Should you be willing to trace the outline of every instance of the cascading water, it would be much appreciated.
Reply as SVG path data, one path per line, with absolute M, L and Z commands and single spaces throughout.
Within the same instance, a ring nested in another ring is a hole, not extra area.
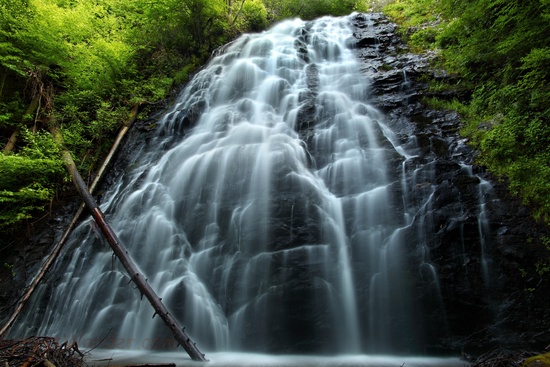
M 432 162 L 419 163 L 415 136 L 404 137 L 385 123 L 384 116 L 369 103 L 369 80 L 361 72 L 352 50 L 355 42 L 348 18 L 324 18 L 311 22 L 288 20 L 261 34 L 245 35 L 223 49 L 189 84 L 171 110 L 158 122 L 157 133 L 134 157 L 135 162 L 104 197 L 102 207 L 114 229 L 159 295 L 202 349 L 313 353 L 422 352 L 424 343 L 440 337 L 445 331 L 445 314 L 437 272 L 425 243 L 434 226 L 429 215 L 435 191 Z M 85 222 L 75 231 L 70 248 L 56 267 L 56 279 L 41 287 L 28 314 L 13 333 L 51 335 L 71 340 L 112 340 L 102 347 L 163 349 L 171 338 L 146 302 L 139 299 L 122 268 Z M 421 283 L 431 287 L 430 317 L 424 316 L 426 297 L 421 300 L 414 293 Z

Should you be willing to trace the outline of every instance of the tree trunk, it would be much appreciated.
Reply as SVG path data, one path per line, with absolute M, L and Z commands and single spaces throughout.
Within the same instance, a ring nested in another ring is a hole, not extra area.
M 2 70 L 2 74 L 3 74 L 2 78 L 2 82 L 0 84 L 0 100 L 2 99 L 3 91 L 5 84 L 7 73 L 7 71 L 2 67 L 0 67 Z
M 244 4 L 246 0 L 243 0 L 239 9 L 237 13 L 233 19 L 232 24 L 231 22 L 230 27 L 232 27 L 235 23 L 243 8 Z
M 95 189 L 95 187 L 100 180 L 109 164 L 112 158 L 116 152 L 122 140 L 126 134 L 137 117 L 139 106 L 137 103 L 132 109 L 130 113 L 130 117 L 126 120 L 118 135 L 114 142 L 112 147 L 99 170 L 98 171 L 95 178 L 90 186 L 90 192 L 92 193 Z
M 55 262 L 84 209 L 86 205 L 82 203 L 65 230 L 62 237 L 56 244 L 41 267 L 39 272 L 29 286 L 17 305 L 12 315 L 0 331 L 0 340 L 17 318 L 38 285 L 42 280 Z M 135 120 L 137 116 L 139 106 L 136 105 L 132 108 L 130 117 L 125 122 L 108 154 L 90 186 L 90 193 L 93 193 L 97 185 L 101 180 L 106 169 L 119 146 L 123 138 Z
M 14 150 L 16 142 L 17 142 L 17 138 L 20 132 L 20 128 L 17 128 L 12 134 L 3 150 L 4 155 L 5 154 L 9 154 Z M 33 98 L 24 116 L 26 116 L 34 113 L 37 108 L 39 103 L 40 98 L 39 94 Z
M 87 190 L 86 185 L 79 173 L 69 151 L 63 148 L 62 136 L 57 129 L 52 128 L 52 133 L 56 142 L 62 150 L 62 158 L 83 201 L 109 243 L 114 252 L 142 294 L 146 296 L 155 311 L 163 320 L 178 342 L 187 352 L 192 359 L 198 361 L 206 361 L 204 354 L 201 353 L 177 321 L 168 311 L 158 296 L 148 283 L 145 278 L 131 258 L 127 250 L 120 241 L 111 227 L 106 220 L 102 212 L 91 195 Z
M 14 150 L 20 130 L 18 127 L 11 135 L 3 150 L 3 154 L 8 154 L 12 152 Z

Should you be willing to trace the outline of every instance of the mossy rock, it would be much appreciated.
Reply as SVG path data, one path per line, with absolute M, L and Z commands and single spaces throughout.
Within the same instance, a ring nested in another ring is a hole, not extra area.
M 524 361 L 523 365 L 525 367 L 550 367 L 550 353 L 546 353 L 546 354 L 537 355 L 529 358 Z

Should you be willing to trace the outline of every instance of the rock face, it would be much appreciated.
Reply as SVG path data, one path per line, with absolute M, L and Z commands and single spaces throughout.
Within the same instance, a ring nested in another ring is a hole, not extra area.
M 516 199 L 507 194 L 505 185 L 475 163 L 475 152 L 459 134 L 461 124 L 460 117 L 456 112 L 432 110 L 422 103 L 423 97 L 456 98 L 468 98 L 465 91 L 429 93 L 425 80 L 451 80 L 444 72 L 430 68 L 431 54 L 417 55 L 409 53 L 396 34 L 396 26 L 379 13 L 368 17 L 359 14 L 353 21 L 354 35 L 357 39 L 357 54 L 362 60 L 364 73 L 372 76 L 372 93 L 376 105 L 385 112 L 391 126 L 412 124 L 415 128 L 408 133 L 416 135 L 419 149 L 419 161 L 434 160 L 435 199 L 428 216 L 434 229 L 427 240 L 431 259 L 439 275 L 442 306 L 447 317 L 447 325 L 435 325 L 427 329 L 439 342 L 425 346 L 427 351 L 450 351 L 454 350 L 477 351 L 500 345 L 516 348 L 544 348 L 550 338 L 550 292 L 548 274 L 538 274 L 535 269 L 538 260 L 548 258 L 548 252 L 541 243 L 542 237 L 548 234 L 548 229 L 533 222 L 528 210 Z M 480 179 L 490 182 L 491 189 L 484 192 L 484 229 L 480 227 Z M 431 287 L 419 287 L 417 295 L 426 310 L 435 308 L 426 292 Z M 429 310 L 423 322 L 430 323 Z M 480 240 L 480 230 L 485 230 L 485 234 Z M 467 171 L 464 165 L 472 165 Z
M 390 189 L 396 198 L 403 196 L 403 188 L 396 181 L 406 170 L 412 197 L 433 188 L 431 206 L 420 213 L 409 230 L 406 235 L 410 257 L 404 264 L 419 269 L 402 280 L 413 285 L 409 301 L 417 315 L 416 323 L 394 320 L 379 324 L 396 330 L 387 333 L 395 336 L 390 351 L 401 353 L 457 353 L 461 351 L 472 353 L 503 345 L 513 348 L 544 348 L 549 340 L 549 279 L 536 273 L 535 262 L 546 254 L 540 238 L 548 232 L 531 220 L 528 209 L 507 194 L 505 185 L 475 163 L 475 152 L 459 134 L 460 117 L 456 112 L 432 110 L 422 103 L 423 97 L 468 98 L 466 91 L 434 93 L 427 91 L 427 80 L 451 80 L 444 71 L 431 69 L 430 64 L 433 54 L 416 55 L 409 52 L 396 34 L 396 25 L 380 14 L 359 15 L 352 18 L 355 39 L 354 52 L 361 61 L 361 69 L 370 81 L 369 98 L 384 114 L 386 123 L 401 134 L 396 138 L 417 155 L 389 174 L 396 180 Z M 315 276 L 308 276 L 304 265 L 306 252 L 283 258 L 284 251 L 322 241 L 321 218 L 313 214 L 290 211 L 319 204 L 320 198 L 312 191 L 306 196 L 292 191 L 282 172 L 274 183 L 273 212 L 270 220 L 271 236 L 267 247 L 280 252 L 271 262 L 273 278 L 285 275 L 285 285 L 268 294 L 262 301 L 270 311 L 263 314 L 261 323 L 243 328 L 238 336 L 244 349 L 259 350 L 267 343 L 271 352 L 315 351 L 338 352 L 338 346 L 330 339 L 335 327 L 327 307 L 318 307 L 310 303 L 323 287 Z M 296 125 L 312 168 L 327 164 L 324 152 L 312 148 L 318 112 L 319 70 L 315 64 L 309 64 L 306 71 L 308 89 L 299 96 L 302 106 L 298 113 Z M 133 164 L 131 152 L 141 149 L 143 140 L 150 132 L 134 131 L 135 137 L 125 148 L 128 154 L 120 160 L 111 177 L 122 176 L 126 167 Z M 308 64 L 307 44 L 310 30 L 306 27 L 294 45 L 303 59 Z M 420 345 L 410 340 L 407 328 L 423 330 Z M 185 118 L 196 120 L 199 102 L 194 102 Z M 369 294 L 357 292 L 357 304 L 369 304 Z M 390 210 L 396 216 L 403 215 L 400 202 L 395 202 Z M 429 254 L 430 266 L 423 266 L 421 250 Z M 360 266 L 354 270 L 354 279 L 361 279 L 365 272 Z M 308 265 L 309 274 L 321 275 L 324 270 Z M 223 246 L 222 253 L 231 254 L 229 246 Z M 306 314 L 317 322 L 313 325 L 305 318 Z M 268 340 L 263 329 L 272 330 Z M 368 284 L 358 284 L 358 288 L 368 289 Z M 381 146 L 390 144 L 380 137 Z M 418 176 L 424 179 L 412 183 Z M 389 159 L 400 159 L 390 154 Z

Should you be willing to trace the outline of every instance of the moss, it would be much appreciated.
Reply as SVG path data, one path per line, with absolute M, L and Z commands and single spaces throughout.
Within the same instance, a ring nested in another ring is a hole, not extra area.
M 380 71 L 389 71 L 393 69 L 393 67 L 387 64 L 385 64 L 381 65 L 378 69 Z
M 546 354 L 537 355 L 529 358 L 525 360 L 522 366 L 527 367 L 550 367 L 550 353 L 546 353 Z

